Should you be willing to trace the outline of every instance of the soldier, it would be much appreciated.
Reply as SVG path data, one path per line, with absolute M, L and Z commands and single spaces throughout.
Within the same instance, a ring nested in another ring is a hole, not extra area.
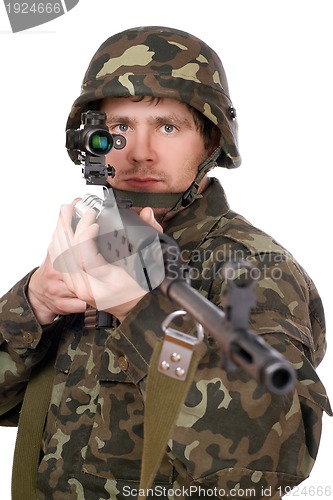
M 117 173 L 107 179 L 118 199 L 131 198 L 134 209 L 145 222 L 176 240 L 181 250 L 182 262 L 194 269 L 193 287 L 219 308 L 223 308 L 221 293 L 225 285 L 222 269 L 225 263 L 240 257 L 251 263 L 257 274 L 256 303 L 251 312 L 250 325 L 253 330 L 287 358 L 296 369 L 297 382 L 293 390 L 282 396 L 273 394 L 241 369 L 229 371 L 223 367 L 213 338 L 206 332 L 203 343 L 198 347 L 199 363 L 148 494 L 152 498 L 225 498 L 278 499 L 310 475 L 319 447 L 323 410 L 332 414 L 325 390 L 315 371 L 326 350 L 324 313 L 319 295 L 311 279 L 287 250 L 230 208 L 220 183 L 207 173 L 215 167 L 235 168 L 241 164 L 237 140 L 237 121 L 222 63 L 215 52 L 195 36 L 175 29 L 160 27 L 139 27 L 114 35 L 104 42 L 93 57 L 84 78 L 80 95 L 75 101 L 68 117 L 67 128 L 79 128 L 82 113 L 90 109 L 105 111 L 110 132 L 125 136 L 127 146 L 121 150 L 111 149 L 107 158 Z M 1 299 L 0 338 L 0 411 L 2 425 L 16 425 L 27 385 L 42 386 L 44 372 L 50 364 L 55 366 L 53 387 L 41 440 L 36 443 L 38 454 L 37 472 L 33 468 L 28 472 L 37 500 L 116 499 L 143 497 L 147 492 L 139 492 L 144 438 L 143 432 L 148 372 L 153 349 L 163 335 L 161 325 L 166 316 L 179 308 L 158 289 L 146 291 L 121 267 L 108 263 L 96 249 L 97 228 L 95 210 L 89 210 L 82 216 L 74 233 L 72 228 L 73 204 L 61 207 L 58 224 L 44 262 L 20 281 Z M 193 323 L 183 320 L 176 325 L 184 333 L 194 335 Z M 20 488 L 22 500 L 26 486 L 22 476 L 16 475 L 14 489 Z M 165 414 L 158 406 L 155 414 L 162 427 Z M 54 259 L 63 256 L 61 269 L 53 266 Z M 70 151 L 71 160 L 77 162 L 77 151 Z M 55 360 L 46 362 L 53 347 Z M 28 459 L 19 470 L 30 468 Z M 66 254 L 69 246 L 80 250 Z

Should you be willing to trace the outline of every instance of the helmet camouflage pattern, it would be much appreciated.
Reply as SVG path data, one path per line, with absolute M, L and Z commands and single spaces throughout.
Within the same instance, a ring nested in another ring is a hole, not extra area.
M 231 168 L 239 166 L 241 161 L 238 149 L 236 112 L 229 96 L 228 85 L 223 65 L 217 54 L 205 43 L 191 34 L 176 29 L 161 27 L 139 27 L 124 31 L 108 38 L 100 47 L 92 58 L 82 83 L 80 96 L 75 100 L 68 119 L 66 128 L 80 128 L 81 113 L 98 106 L 98 101 L 108 97 L 148 96 L 174 98 L 191 106 L 200 112 L 217 125 L 221 132 L 220 146 L 221 152 L 216 163 L 220 166 Z M 77 151 L 68 151 L 73 161 L 77 160 Z

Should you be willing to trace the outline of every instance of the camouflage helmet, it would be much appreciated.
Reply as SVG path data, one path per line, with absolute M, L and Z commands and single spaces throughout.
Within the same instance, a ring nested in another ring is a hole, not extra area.
M 216 164 L 223 167 L 232 168 L 240 165 L 241 161 L 238 148 L 236 112 L 229 96 L 228 85 L 223 65 L 217 54 L 205 43 L 193 35 L 173 28 L 149 26 L 129 29 L 110 37 L 102 44 L 93 57 L 83 79 L 80 96 L 75 100 L 68 118 L 66 129 L 80 127 L 81 113 L 98 107 L 100 100 L 107 97 L 150 96 L 174 98 L 191 106 L 200 112 L 217 125 L 221 132 L 220 149 Z M 68 151 L 72 160 L 77 163 L 77 151 Z

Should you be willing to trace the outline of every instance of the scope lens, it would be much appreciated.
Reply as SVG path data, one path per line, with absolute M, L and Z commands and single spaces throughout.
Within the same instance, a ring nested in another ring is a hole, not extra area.
M 91 147 L 92 151 L 96 154 L 104 154 L 108 153 L 111 149 L 112 145 L 110 141 L 110 139 L 108 135 L 103 135 L 100 133 L 96 133 L 91 136 Z

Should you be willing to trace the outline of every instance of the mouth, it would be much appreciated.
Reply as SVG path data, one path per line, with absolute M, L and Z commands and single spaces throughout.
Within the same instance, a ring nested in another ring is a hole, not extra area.
M 138 188 L 142 189 L 147 188 L 156 187 L 161 181 L 158 179 L 150 177 L 132 177 L 127 179 L 126 180 L 125 178 L 123 182 L 129 187 L 134 188 Z

